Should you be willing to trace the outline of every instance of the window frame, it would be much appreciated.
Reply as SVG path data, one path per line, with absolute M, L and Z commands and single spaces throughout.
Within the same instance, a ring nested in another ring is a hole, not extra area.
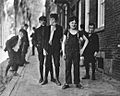
M 105 19 L 105 0 L 98 0 L 98 28 L 100 28 L 105 26 L 105 21 L 104 23 Z

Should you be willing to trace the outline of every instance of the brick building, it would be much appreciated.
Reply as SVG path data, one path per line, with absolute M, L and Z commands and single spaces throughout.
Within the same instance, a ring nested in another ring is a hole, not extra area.
M 100 56 L 105 59 L 103 59 L 104 72 L 119 80 L 120 80 L 120 50 L 119 46 L 120 42 L 120 13 L 120 1 L 118 0 L 73 0 L 74 3 L 71 3 L 70 7 L 72 13 L 70 14 L 78 16 L 79 22 L 78 28 L 80 25 L 81 24 L 85 24 L 85 30 L 88 31 L 88 26 L 90 22 L 95 23 L 96 27 L 96 30 L 94 30 L 98 33 L 100 41 Z
M 86 31 L 90 30 L 88 28 L 89 23 L 95 23 L 96 26 L 95 33 L 96 31 L 99 36 L 100 46 L 100 52 L 99 56 L 103 58 L 103 65 L 102 63 L 97 67 L 101 67 L 100 69 L 104 70 L 105 73 L 108 74 L 117 79 L 120 80 L 120 47 L 119 49 L 120 43 L 120 22 L 120 1 L 118 0 L 48 0 L 46 1 L 51 1 L 55 3 L 57 8 L 56 11 L 59 15 L 60 16 L 60 20 L 59 23 L 66 28 L 67 26 L 67 20 L 69 17 L 69 16 L 73 15 L 77 16 L 79 21 L 78 27 L 80 30 L 80 25 L 83 24 L 85 24 L 85 29 Z M 48 15 L 49 13 L 50 15 L 51 10 L 48 11 L 50 12 L 46 11 Z M 51 7 L 50 5 L 49 8 Z M 47 7 L 46 9 L 48 10 Z M 68 11 L 65 11 L 66 10 Z

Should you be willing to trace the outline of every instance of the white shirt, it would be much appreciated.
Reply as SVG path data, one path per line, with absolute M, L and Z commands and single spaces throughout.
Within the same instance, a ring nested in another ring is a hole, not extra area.
M 54 33 L 55 29 L 56 31 L 56 26 L 51 26 L 51 30 L 50 35 L 49 44 L 52 45 L 52 41 Z

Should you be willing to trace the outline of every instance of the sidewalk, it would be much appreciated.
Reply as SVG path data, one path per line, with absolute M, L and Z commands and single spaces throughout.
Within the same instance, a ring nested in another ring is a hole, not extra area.
M 75 86 L 71 86 L 74 88 L 69 88 L 65 90 L 62 90 L 61 87 L 63 86 L 58 86 L 49 80 L 48 80 L 48 84 L 47 84 L 43 86 L 39 83 L 38 84 L 39 76 L 39 65 L 37 57 L 37 54 L 36 56 L 32 56 L 29 58 L 30 64 L 31 65 L 26 66 L 24 70 L 24 71 L 20 72 L 22 73 L 22 75 L 17 81 L 12 88 L 9 86 L 8 90 L 4 91 L 4 94 L 0 95 L 3 96 L 120 96 L 120 82 L 112 78 L 111 78 L 104 74 L 97 72 L 96 71 L 96 76 L 97 80 L 94 81 L 90 80 L 81 80 L 82 85 L 83 83 L 84 89 L 78 89 L 73 87 Z M 64 81 L 65 69 L 63 60 L 61 60 L 60 76 L 60 80 L 63 85 L 64 83 Z M 85 72 L 84 66 L 83 68 L 80 68 L 80 77 L 82 78 L 84 76 Z M 49 74 L 49 78 L 47 79 L 50 79 L 50 75 Z M 11 92 L 9 88 L 13 89 L 11 90 Z
M 7 62 L 7 58 L 8 58 L 7 52 L 3 52 L 5 51 L 1 48 L 0 49 L 0 55 L 1 53 L 0 58 L 0 95 L 2 93 L 5 88 L 5 85 L 3 81 L 3 64 L 4 66 Z
M 0 96 L 2 93 L 2 96 L 9 96 L 12 90 L 14 89 L 15 85 L 19 79 L 19 77 L 14 77 L 13 79 L 13 74 L 12 76 L 11 72 L 9 72 L 7 78 L 4 78 L 5 72 L 6 67 L 8 63 L 8 59 L 6 58 L 8 58 L 7 54 L 4 54 L 4 53 L 1 49 L 1 53 L 2 51 L 4 55 L 4 57 L 0 57 L 3 59 L 1 59 L 0 68 L 0 82 L 1 80 L 0 87 Z M 27 54 L 26 59 L 29 60 L 29 57 L 31 53 L 31 48 L 29 48 L 29 50 Z M 20 75 L 24 69 L 24 67 L 19 67 L 18 72 Z
M 8 57 L 8 56 L 7 52 L 6 51 L 5 53 L 3 48 L 0 48 L 0 63 L 1 63 L 7 59 Z

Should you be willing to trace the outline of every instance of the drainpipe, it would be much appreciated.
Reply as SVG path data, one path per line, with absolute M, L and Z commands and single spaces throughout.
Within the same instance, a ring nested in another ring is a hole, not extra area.
M 88 33 L 89 29 L 89 18 L 90 6 L 90 0 L 85 0 L 85 31 L 87 31 Z
M 78 12 L 79 16 L 78 14 L 79 20 L 79 22 L 78 27 L 80 31 L 81 29 L 80 27 L 81 23 L 81 13 L 82 15 L 81 10 L 81 0 L 79 2 L 79 8 L 78 6 L 79 10 L 79 14 Z

